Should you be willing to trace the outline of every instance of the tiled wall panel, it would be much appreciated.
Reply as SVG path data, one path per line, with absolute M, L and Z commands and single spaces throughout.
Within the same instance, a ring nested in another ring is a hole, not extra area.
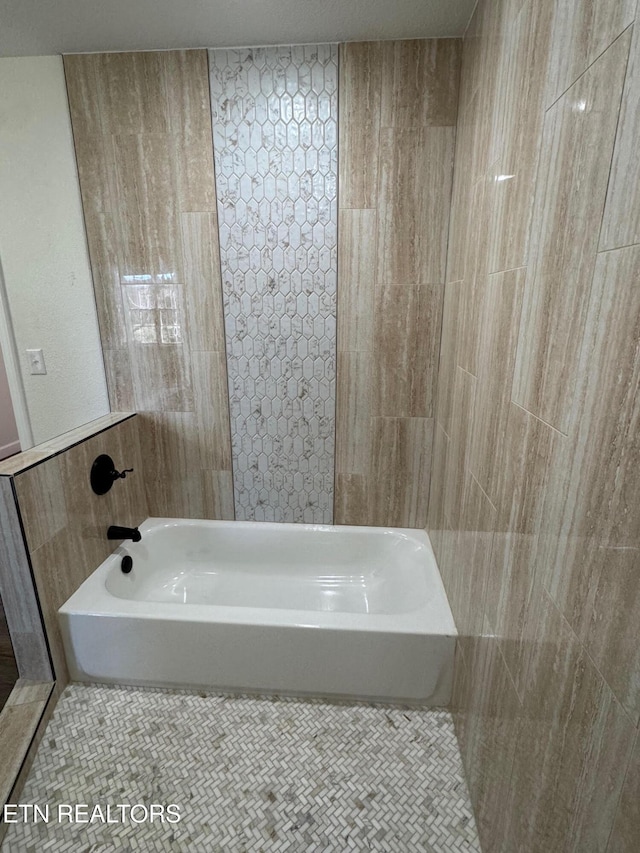
M 637 803 L 640 660 L 637 645 L 640 526 L 638 522 L 638 343 L 640 333 L 637 158 L 633 143 L 640 120 L 637 80 L 639 23 L 634 2 L 480 1 L 464 40 L 433 463 L 428 526 L 460 634 L 454 701 L 457 727 L 484 850 L 618 853 L 639 847 L 640 825 Z
M 336 523 L 425 527 L 427 515 L 436 379 L 440 345 L 460 59 L 460 41 L 446 40 L 351 43 L 341 46 L 340 81 L 340 212 L 338 314 L 338 377 L 336 443 Z
M 11 607 L 10 626 L 17 642 L 16 653 L 22 678 L 48 680 L 52 678 L 47 654 L 45 670 L 34 667 L 37 647 L 31 637 L 30 648 L 22 648 L 27 635 L 16 619 L 29 612 L 30 598 L 23 591 L 34 583 L 37 602 L 33 608 L 31 635 L 39 626 L 41 613 L 53 667 L 53 676 L 62 688 L 68 680 L 57 610 L 118 545 L 106 538 L 107 528 L 112 524 L 135 527 L 149 515 L 144 488 L 145 479 L 138 434 L 139 417 L 124 414 L 106 416 L 7 460 L 0 467 L 0 511 L 6 513 L 0 539 L 0 555 L 11 553 L 10 568 L 4 581 L 19 581 L 24 601 Z M 94 459 L 103 452 L 112 456 L 117 468 L 133 468 L 125 480 L 118 480 L 107 494 L 98 497 L 91 489 L 89 475 Z
M 338 179 L 338 50 L 333 45 L 209 52 L 213 145 L 206 54 L 202 51 L 71 56 L 64 59 L 112 409 L 141 411 L 141 441 L 149 456 L 148 499 L 152 514 L 326 522 L 333 520 L 333 471 L 349 493 L 337 497 L 336 521 L 424 526 L 439 347 L 460 56 L 457 40 L 348 44 L 342 48 L 340 150 L 340 304 L 336 331 Z M 336 339 L 345 377 L 339 392 L 337 463 L 334 467 Z M 401 435 L 413 436 L 410 454 L 385 446 Z M 395 460 L 383 489 L 373 448 L 383 461 Z M 367 506 L 348 508 L 357 495 L 366 496 Z M 406 424 L 382 423 L 383 418 L 408 419 Z
M 50 680 L 52 676 L 50 660 L 36 594 L 31 581 L 28 553 L 24 541 L 11 478 L 7 476 L 0 476 L 0 590 L 5 611 L 12 650 L 11 662 L 16 665 L 21 678 L 38 681 Z
M 119 543 L 107 540 L 106 531 L 111 524 L 136 527 L 149 515 L 144 488 L 145 477 L 138 437 L 138 417 L 126 420 L 15 476 L 15 489 L 26 536 L 26 541 L 54 668 L 56 680 L 64 684 L 68 678 L 57 614 L 58 609 Z M 96 496 L 91 489 L 88 474 L 95 458 L 102 453 L 110 454 L 119 468 L 133 468 L 135 472 L 122 481 L 118 481 L 106 495 Z
M 611 152 L 616 131 L 631 34 L 628 30 L 588 69 L 546 113 L 532 225 L 534 248 L 528 271 L 514 376 L 513 400 L 563 432 L 568 430 L 573 384 L 569 377 L 575 376 L 589 290 L 585 284 L 592 276 L 612 158 L 602 156 L 602 151 Z
M 206 50 L 77 55 L 65 57 L 65 70 L 111 407 L 114 411 L 135 409 L 141 413 L 140 428 L 147 466 L 147 497 L 151 515 L 220 518 L 233 518 L 230 438 L 226 372 L 217 219 Z
M 10 634 L 2 601 L 2 597 L 0 593 L 0 713 L 19 677 L 19 673 Z
M 331 523 L 333 516 L 337 246 L 337 45 L 307 45 L 303 46 L 210 51 L 212 109 L 232 434 L 235 505 L 237 519 Z

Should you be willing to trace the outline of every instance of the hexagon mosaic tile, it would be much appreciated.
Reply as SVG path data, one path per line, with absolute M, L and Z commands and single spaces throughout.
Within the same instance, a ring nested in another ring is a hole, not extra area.
M 336 44 L 209 51 L 213 128 L 230 401 L 236 519 L 324 523 L 332 523 L 334 449 L 337 250 L 337 134 L 338 52 Z

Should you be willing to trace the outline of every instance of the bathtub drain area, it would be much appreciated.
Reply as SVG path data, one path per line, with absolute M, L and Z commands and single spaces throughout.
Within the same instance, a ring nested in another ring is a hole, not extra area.
M 50 820 L 9 825 L 1 851 L 46 850 L 52 853 L 72 850 L 255 851 L 437 851 L 480 851 L 451 716 L 447 711 L 375 707 L 362 704 L 330 704 L 322 701 L 210 695 L 176 691 L 72 684 L 65 689 L 43 739 L 19 801 L 49 807 Z M 72 823 L 56 820 L 58 804 L 87 804 L 89 808 L 111 805 L 113 822 Z M 180 822 L 156 819 L 136 822 L 116 805 L 177 806 Z

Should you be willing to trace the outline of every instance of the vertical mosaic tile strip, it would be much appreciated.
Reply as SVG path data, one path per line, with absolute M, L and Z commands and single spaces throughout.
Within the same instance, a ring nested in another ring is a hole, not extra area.
M 351 850 L 385 853 L 481 853 L 451 717 L 447 711 L 328 704 L 323 702 L 205 695 L 72 684 L 64 691 L 40 746 L 19 802 L 48 805 L 53 816 L 59 803 L 178 805 L 183 819 L 178 823 L 142 822 L 72 824 L 58 821 L 11 824 L 2 848 L 3 853 L 90 851 L 188 851 L 194 853 L 344 853 Z
M 335 401 L 335 318 L 337 263 L 337 45 L 307 45 L 302 46 L 210 51 L 211 95 L 230 400 L 236 519 L 324 523 L 332 523 Z

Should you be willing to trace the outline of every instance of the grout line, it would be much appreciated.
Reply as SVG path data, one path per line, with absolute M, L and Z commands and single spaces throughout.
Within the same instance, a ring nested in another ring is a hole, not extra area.
M 620 128 L 620 121 L 625 101 L 625 94 L 629 77 L 628 77 L 631 58 L 631 50 L 634 40 L 632 35 L 628 51 L 618 110 L 616 124 L 607 180 L 607 185 L 605 191 L 596 247 L 596 254 L 597 256 L 603 235 L 602 232 L 608 202 L 613 170 L 613 164 L 619 140 L 618 136 Z
M 383 51 L 377 51 L 376 61 L 380 62 L 379 96 L 376 119 L 377 125 L 375 151 L 376 156 L 374 189 L 375 197 L 375 222 L 373 240 L 374 245 L 373 256 L 374 269 L 372 275 L 372 284 L 370 298 L 371 324 L 370 329 L 372 350 L 375 346 L 377 318 L 380 307 L 380 298 L 379 265 L 378 261 L 380 241 L 379 236 L 382 169 L 381 164 L 382 157 L 381 142 L 383 95 Z M 372 402 L 368 423 L 368 429 L 369 457 L 367 463 L 367 470 L 364 475 L 365 485 L 377 482 L 374 458 L 374 418 L 372 411 L 374 407 Z M 367 488 L 368 493 L 365 499 L 365 509 L 367 521 L 371 523 L 375 516 L 374 489 Z M 373 360 L 369 374 L 369 386 L 368 390 L 372 401 L 375 396 L 375 391 L 377 379 L 377 368 Z M 347 124 L 344 130 L 348 130 Z
M 550 105 L 544 108 L 545 113 L 552 109 L 567 93 L 598 61 L 613 45 L 620 38 L 631 28 L 632 28 L 634 23 L 632 20 L 624 29 L 620 31 L 592 61 L 578 75 L 554 100 Z
M 613 247 L 609 249 L 604 249 L 596 251 L 596 256 L 612 252 L 620 251 L 626 249 L 637 247 L 640 247 L 640 242 L 636 242 L 638 243 L 633 243 L 620 246 Z
M 591 664 L 610 694 L 612 699 L 621 710 L 633 726 L 637 728 L 638 724 L 624 705 L 618 698 L 614 690 L 596 662 L 592 656 L 586 644 L 580 637 L 567 618 L 552 594 L 548 589 L 545 583 L 541 581 L 541 589 L 548 598 L 550 603 L 554 608 L 573 636 L 580 649 Z
M 609 853 L 611 841 L 616 822 L 617 815 L 618 815 L 624 789 L 627 781 L 630 777 L 632 762 L 633 757 L 636 749 L 640 743 L 640 734 L 637 730 L 629 754 L 629 756 L 616 804 L 611 824 L 611 829 L 606 843 L 605 853 Z
M 509 402 L 535 419 L 565 438 L 569 435 L 565 433 L 560 430 L 547 422 L 524 407 L 511 398 Z
M 472 21 L 480 4 L 480 0 L 476 0 L 475 2 L 467 23 L 464 29 L 462 38 L 463 40 L 470 37 L 467 34 Z
M 521 270 L 525 270 L 529 267 L 526 263 L 512 268 L 497 270 L 488 273 L 488 277 L 491 277 L 504 274 L 509 272 L 513 272 Z
M 236 520 L 237 511 L 236 496 L 236 483 L 234 466 L 233 437 L 231 411 L 231 389 L 229 381 L 228 357 L 228 346 L 222 264 L 222 252 L 220 244 L 220 230 L 221 212 L 218 202 L 218 190 L 216 172 L 213 124 L 213 106 L 211 88 L 211 76 L 210 53 L 206 50 L 207 74 L 206 86 L 208 94 L 208 109 L 210 114 L 211 140 L 211 149 L 213 176 L 213 188 L 215 195 L 215 210 L 209 212 L 209 216 L 214 215 L 216 227 L 212 231 L 212 240 L 217 243 L 220 307 L 222 314 L 222 323 L 223 345 L 220 352 L 223 356 L 224 366 L 224 375 L 227 400 L 227 410 L 229 453 L 230 465 L 231 495 L 233 506 L 233 520 Z M 220 506 L 224 503 L 220 500 Z
M 469 371 L 463 367 L 459 364 L 457 364 L 456 367 L 469 376 L 477 380 L 477 375 Z
M 434 421 L 433 416 L 427 416 L 395 415 L 391 416 L 379 415 L 374 415 L 369 419 L 374 420 L 411 420 L 423 422 L 424 421 Z
M 467 465 L 467 470 L 469 474 L 483 494 L 492 507 L 497 513 L 497 507 L 480 484 L 477 478 L 473 473 L 470 467 Z
M 437 418 L 434 418 L 435 423 L 436 427 L 439 427 L 449 442 L 451 439 L 451 437 L 442 424 Z
M 524 707 L 524 702 L 517 688 L 511 672 L 504 655 L 501 638 L 496 634 L 495 636 L 499 654 L 508 677 L 510 683 L 519 706 L 522 710 Z
M 343 80 L 341 50 L 338 45 L 336 52 L 336 137 L 335 145 L 336 155 L 336 193 L 335 254 L 336 262 L 334 314 L 335 326 L 333 345 L 334 371 L 334 380 L 333 401 L 334 405 L 333 424 L 333 448 L 331 472 L 332 481 L 331 524 L 335 525 L 337 512 L 337 482 L 338 472 L 337 468 L 338 450 L 338 414 L 339 410 L 338 399 L 338 361 L 341 351 L 338 345 L 339 317 L 339 292 L 341 256 L 340 249 L 340 185 L 341 163 L 340 155 L 341 151 L 341 124 L 340 120 L 341 108 L 341 92 Z

